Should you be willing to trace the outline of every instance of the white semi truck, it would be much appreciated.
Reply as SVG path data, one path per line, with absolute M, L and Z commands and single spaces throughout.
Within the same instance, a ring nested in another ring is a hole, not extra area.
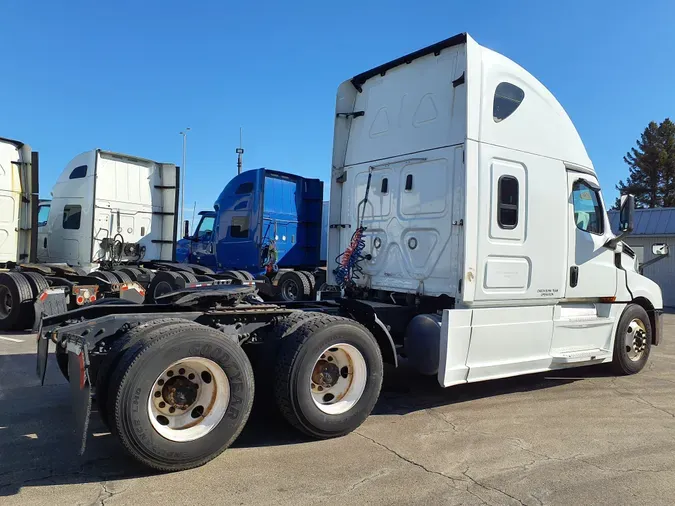
M 51 201 L 40 201 L 38 194 L 38 155 L 27 144 L 0 138 L 0 330 L 17 330 L 33 327 L 35 316 L 33 302 L 46 287 L 62 287 L 67 309 L 95 302 L 104 297 L 126 297 L 141 302 L 148 288 L 155 290 L 163 277 L 181 277 L 182 285 L 159 287 L 161 293 L 197 280 L 190 266 L 178 267 L 185 274 L 163 273 L 156 281 L 153 275 L 159 261 L 165 269 L 171 269 L 175 251 L 178 168 L 174 165 L 96 149 L 77 156 L 64 168 L 53 189 Z
M 636 273 L 634 256 L 620 238 L 631 230 L 633 198 L 623 197 L 620 237 L 611 232 L 594 168 L 572 122 L 552 94 L 522 67 L 461 34 L 362 73 L 340 85 L 337 96 L 330 200 L 328 269 L 335 299 L 295 303 L 262 303 L 255 298 L 252 286 L 197 287 L 166 294 L 161 305 L 127 306 L 92 306 L 44 318 L 39 332 L 38 373 L 44 375 L 49 341 L 67 352 L 79 450 L 83 452 L 93 390 L 103 419 L 134 458 L 158 470 L 174 470 L 200 466 L 232 444 L 247 421 L 255 392 L 274 397 L 283 416 L 298 429 L 318 439 L 347 435 L 368 417 L 380 394 L 384 361 L 396 365 L 401 354 L 421 373 L 433 375 L 445 386 L 578 366 L 610 363 L 618 375 L 640 372 L 661 336 L 662 297 L 658 285 Z

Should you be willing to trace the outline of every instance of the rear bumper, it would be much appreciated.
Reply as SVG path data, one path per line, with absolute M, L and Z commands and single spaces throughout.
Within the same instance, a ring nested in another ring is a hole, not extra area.
M 654 313 L 654 324 L 655 322 L 654 328 L 653 345 L 658 346 L 661 338 L 663 334 L 663 309 L 657 309 L 653 311 Z

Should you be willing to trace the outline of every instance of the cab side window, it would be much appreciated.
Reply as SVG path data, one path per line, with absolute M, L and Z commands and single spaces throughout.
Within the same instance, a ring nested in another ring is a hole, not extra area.
M 37 226 L 40 227 L 46 226 L 48 222 L 48 219 L 50 211 L 50 205 L 44 205 L 44 204 L 39 206 L 38 217 L 38 221 Z
M 81 216 L 81 205 L 65 205 L 63 213 L 63 220 L 62 224 L 64 230 L 77 230 L 80 228 Z
M 203 217 L 198 229 L 197 236 L 199 239 L 206 240 L 211 238 L 213 230 L 215 218 L 211 216 Z
M 572 195 L 574 212 L 574 218 L 577 228 L 583 231 L 599 235 L 604 234 L 604 217 L 602 203 L 598 190 L 583 180 L 577 180 L 573 185 Z

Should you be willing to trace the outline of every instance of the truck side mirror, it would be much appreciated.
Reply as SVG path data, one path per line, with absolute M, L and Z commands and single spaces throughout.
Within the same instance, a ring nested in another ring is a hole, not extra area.
M 190 236 L 189 231 L 189 224 L 190 226 L 189 220 L 185 220 L 184 223 L 184 235 L 183 237 L 187 239 Z
M 622 195 L 621 198 L 620 211 L 619 230 L 622 235 L 626 235 L 633 231 L 634 212 L 635 206 L 635 199 L 633 195 Z
M 669 253 L 669 248 L 667 244 L 663 243 L 657 243 L 652 245 L 652 254 L 656 256 L 667 256 Z
M 605 245 L 606 247 L 615 248 L 621 240 L 632 232 L 633 228 L 635 203 L 635 199 L 633 195 L 622 195 L 620 201 L 619 224 L 619 234 L 615 237 L 609 240 Z

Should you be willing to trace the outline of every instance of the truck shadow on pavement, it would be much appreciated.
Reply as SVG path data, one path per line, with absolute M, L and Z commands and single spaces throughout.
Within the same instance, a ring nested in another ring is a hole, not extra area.
M 115 479 L 127 479 L 157 474 L 143 467 L 126 455 L 122 447 L 99 419 L 95 404 L 93 408 L 86 453 L 82 458 L 76 454 L 77 445 L 73 436 L 69 392 L 66 382 L 61 376 L 52 355 L 49 362 L 45 386 L 41 386 L 35 375 L 35 354 L 0 355 L 0 497 L 17 494 L 24 487 L 100 482 Z M 381 396 L 371 416 L 402 415 L 421 410 L 471 401 L 486 397 L 551 388 L 586 378 L 609 375 L 606 369 L 596 367 L 533 375 L 442 389 L 434 377 L 422 377 L 409 370 L 404 364 L 400 369 L 387 368 Z M 252 416 L 232 448 L 244 448 L 286 445 L 309 441 L 283 421 L 267 398 L 261 402 L 256 398 Z

